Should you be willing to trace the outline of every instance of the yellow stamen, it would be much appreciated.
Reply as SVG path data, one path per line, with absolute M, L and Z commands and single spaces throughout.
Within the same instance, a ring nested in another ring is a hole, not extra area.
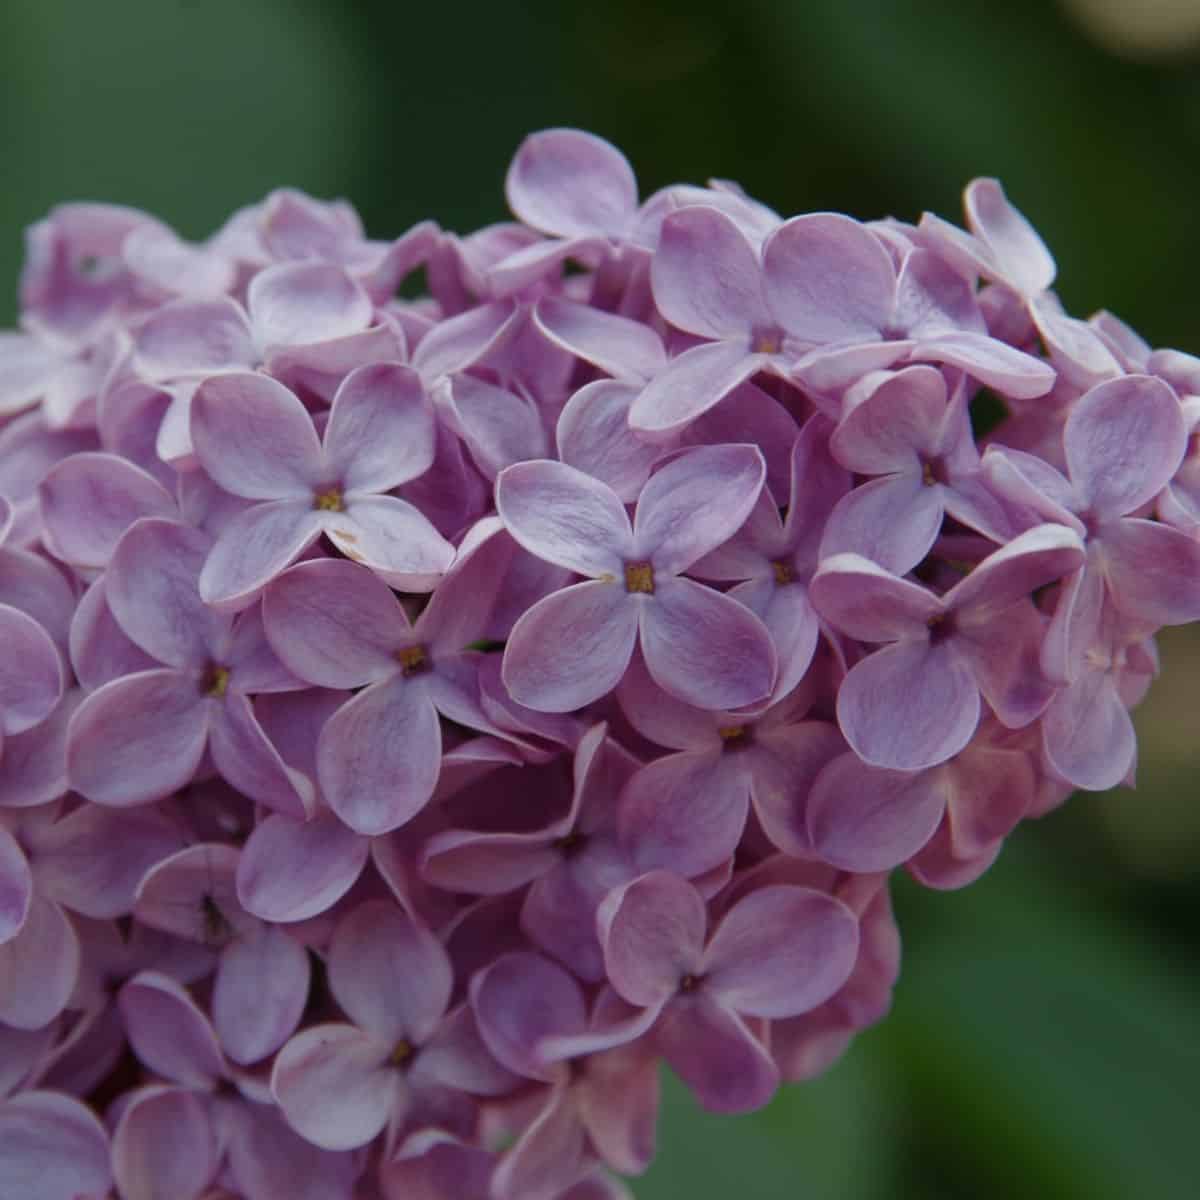
M 791 565 L 781 560 L 778 560 L 771 563 L 774 573 L 775 581 L 778 585 L 783 586 L 788 584 L 793 581 L 794 575 Z
M 625 564 L 625 581 L 627 592 L 631 593 L 654 594 L 654 575 L 652 565 L 648 562 L 634 562 Z
M 342 494 L 339 488 L 331 488 L 323 492 L 315 493 L 313 506 L 315 510 L 322 511 L 338 512 L 343 511 Z
M 729 726 L 719 728 L 718 733 L 722 740 L 726 742 L 731 742 L 739 740 L 745 736 L 745 726 Z
M 424 647 L 420 644 L 399 649 L 396 654 L 396 659 L 401 665 L 403 675 L 408 676 L 418 673 L 428 666 L 428 660 Z
M 213 665 L 208 669 L 203 682 L 203 690 L 205 695 L 221 699 L 226 693 L 230 676 L 230 669 L 217 665 Z
M 402 1038 L 395 1046 L 389 1058 L 391 1065 L 401 1067 L 408 1063 L 415 1053 L 415 1049 L 408 1040 Z
M 781 349 L 781 336 L 775 332 L 765 332 L 757 335 L 754 339 L 752 345 L 752 351 L 756 353 L 769 354 L 777 354 Z
M 932 462 L 924 462 L 922 472 L 922 481 L 924 486 L 932 486 L 937 482 Z

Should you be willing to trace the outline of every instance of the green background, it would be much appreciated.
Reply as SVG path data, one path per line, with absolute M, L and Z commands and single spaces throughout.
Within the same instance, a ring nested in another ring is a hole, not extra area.
M 103 199 L 146 207 L 194 238 L 281 183 L 354 201 L 374 236 L 395 235 L 426 215 L 462 232 L 504 216 L 503 170 L 524 133 L 547 125 L 578 124 L 613 140 L 630 156 L 645 194 L 668 181 L 728 177 L 786 214 L 823 208 L 914 219 L 925 207 L 959 221 L 961 188 L 974 174 L 998 175 L 1058 257 L 1060 295 L 1077 315 L 1109 307 L 1155 343 L 1200 352 L 1200 302 L 1191 275 L 1200 254 L 1200 72 L 1185 45 L 1157 59 L 1090 37 L 1066 10 L 1034 0 L 856 0 L 553 4 L 367 2 L 342 6 L 311 0 L 12 0 L 0 7 L 0 279 L 0 324 L 12 323 L 23 227 L 61 199 Z M 1019 831 L 992 872 L 963 893 L 939 895 L 896 881 L 906 958 L 893 1012 L 820 1081 L 787 1089 L 765 1113 L 737 1119 L 707 1117 L 669 1083 L 658 1163 L 634 1188 L 640 1200 L 1053 1198 L 1185 1200 L 1200 1195 L 1195 1165 L 1200 1101 L 1200 972 L 1197 965 L 1200 831 L 1197 689 L 1200 643 L 1185 630 L 1162 637 L 1164 674 L 1137 715 L 1142 744 L 1139 790 L 1075 798 L 1062 812 Z

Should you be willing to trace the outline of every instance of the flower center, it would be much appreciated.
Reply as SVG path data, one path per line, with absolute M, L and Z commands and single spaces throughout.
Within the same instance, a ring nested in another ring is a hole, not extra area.
M 794 574 L 792 566 L 788 563 L 782 560 L 776 560 L 771 563 L 776 584 L 780 586 L 784 586 L 791 583 L 794 579 Z
M 625 563 L 625 585 L 628 593 L 654 594 L 654 575 L 651 563 L 643 561 Z
M 415 1053 L 415 1047 L 405 1038 L 401 1038 L 396 1044 L 389 1057 L 389 1063 L 396 1067 L 403 1067 L 411 1060 Z
M 201 683 L 201 691 L 204 695 L 215 698 L 221 698 L 225 696 L 230 678 L 230 670 L 226 667 L 216 664 L 210 664 L 203 675 Z
M 331 487 L 324 491 L 314 493 L 313 508 L 318 511 L 340 512 L 344 509 L 341 488 Z
M 695 975 L 689 973 L 685 975 L 680 979 L 679 986 L 679 991 L 685 994 L 689 994 L 695 991 L 699 987 L 704 977 Z
M 429 670 L 431 665 L 424 646 L 419 644 L 402 648 L 396 652 L 395 657 L 401 667 L 401 672 L 404 677 L 409 677 Z
M 769 354 L 773 355 L 779 353 L 782 347 L 782 332 L 776 328 L 754 329 L 751 342 L 751 349 L 753 353 Z
M 944 461 L 940 458 L 922 460 L 922 485 L 929 487 L 939 483 L 947 483 L 947 475 Z
M 935 645 L 943 641 L 954 633 L 955 622 L 951 613 L 947 612 L 933 614 L 928 618 L 926 623 L 930 631 L 930 642 Z
M 575 830 L 554 841 L 553 846 L 565 856 L 570 856 L 581 851 L 586 841 L 585 834 Z
M 232 928 L 221 909 L 211 894 L 204 893 L 201 903 L 205 937 L 208 942 L 216 942 L 224 940 L 232 933 Z
M 719 727 L 718 733 L 723 743 L 723 749 L 729 750 L 743 749 L 748 742 L 748 730 L 745 725 Z

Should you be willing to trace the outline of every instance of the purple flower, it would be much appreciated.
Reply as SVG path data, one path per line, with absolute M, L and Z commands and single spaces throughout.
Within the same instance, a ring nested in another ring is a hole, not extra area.
M 497 481 L 497 509 L 513 537 L 533 554 L 591 578 L 553 594 L 533 606 L 514 627 L 505 652 L 504 681 L 517 699 L 531 707 L 559 713 L 579 708 L 607 693 L 619 682 L 639 641 L 651 675 L 666 691 L 686 701 L 735 708 L 767 697 L 778 669 L 769 635 L 756 616 L 732 599 L 683 577 L 682 572 L 739 528 L 756 501 L 766 471 L 760 452 L 749 446 L 701 448 L 684 453 L 654 475 L 641 491 L 632 528 L 619 499 L 604 485 L 563 464 L 546 461 L 510 467 Z

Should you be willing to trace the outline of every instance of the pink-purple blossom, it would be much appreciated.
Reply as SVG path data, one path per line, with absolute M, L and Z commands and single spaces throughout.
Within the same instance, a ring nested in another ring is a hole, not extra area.
M 553 128 L 525 139 L 505 179 L 514 220 L 460 235 L 425 221 L 391 239 L 368 238 L 352 206 L 278 189 L 196 245 L 136 209 L 63 204 L 30 230 L 20 329 L 0 334 L 0 1194 L 51 1200 L 118 1195 L 124 1200 L 618 1200 L 654 1157 L 660 1063 L 666 1061 L 707 1109 L 743 1113 L 823 1070 L 888 1009 L 901 958 L 888 874 L 900 866 L 925 887 L 958 889 L 985 872 L 1014 828 L 1083 790 L 1132 782 L 1137 750 L 1130 714 L 1157 672 L 1157 629 L 1200 619 L 1200 362 L 1150 344 L 1108 312 L 1077 318 L 1057 298 L 1052 253 L 994 179 L 967 186 L 964 230 L 929 213 L 913 224 L 819 213 L 782 217 L 728 183 L 672 185 L 642 200 L 625 156 L 594 134 Z M 984 387 L 1001 398 L 1003 419 L 981 439 L 972 423 Z M 396 287 L 422 268 L 429 294 L 402 301 Z

